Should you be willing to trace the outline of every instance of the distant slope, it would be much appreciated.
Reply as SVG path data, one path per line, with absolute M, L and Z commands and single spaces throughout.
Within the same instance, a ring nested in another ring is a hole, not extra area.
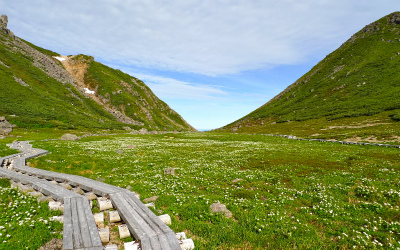
M 400 112 L 400 12 L 395 12 L 365 27 L 353 36 L 339 48 L 330 54 L 307 73 L 271 100 L 256 110 L 244 117 L 222 128 L 221 130 L 242 132 L 275 133 L 291 132 L 293 134 L 310 135 L 316 133 L 324 134 L 324 129 L 333 124 L 337 126 L 341 125 L 341 120 L 345 119 L 345 124 L 348 128 L 352 123 L 360 125 L 370 117 L 375 117 L 369 120 L 376 124 L 383 123 L 391 123 L 395 126 L 399 126 Z M 299 123 L 309 126 L 308 133 Z
M 124 73 L 120 70 L 116 70 L 97 62 L 92 57 L 83 55 L 68 56 L 62 63 L 67 70 L 75 79 L 78 87 L 83 93 L 91 98 L 119 121 L 123 123 L 147 127 L 155 130 L 166 129 L 172 130 L 176 129 L 183 130 L 196 130 L 184 121 L 180 115 L 173 110 L 165 103 L 158 98 L 141 80 Z
M 71 56 L 66 60 L 61 62 L 53 57 L 59 54 L 36 46 L 17 37 L 7 28 L 7 18 L 3 15 L 0 22 L 0 116 L 6 116 L 10 122 L 20 127 L 98 128 L 117 129 L 129 127 L 135 129 L 146 128 L 150 130 L 163 130 L 196 131 L 166 104 L 156 97 L 152 91 L 141 81 L 118 70 L 113 69 L 94 61 L 92 57 L 80 55 L 76 56 Z

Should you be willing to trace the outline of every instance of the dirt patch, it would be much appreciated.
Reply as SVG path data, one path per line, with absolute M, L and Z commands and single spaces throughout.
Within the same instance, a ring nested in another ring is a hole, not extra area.
M 39 248 L 38 250 L 61 250 L 63 245 L 63 240 L 61 239 L 52 239 L 52 240 L 48 242 L 44 245 Z
M 74 56 L 69 56 L 71 57 L 66 57 L 66 59 L 65 60 L 61 62 L 64 67 L 67 71 L 75 80 L 80 88 L 86 88 L 86 86 L 84 83 L 84 77 L 86 73 L 89 66 L 87 63 L 73 60 Z
M 74 60 L 74 56 L 70 56 L 68 57 L 62 57 L 66 59 L 61 62 L 64 67 L 70 75 L 74 78 L 77 83 L 77 90 L 83 94 L 90 97 L 97 103 L 102 106 L 106 111 L 114 116 L 120 122 L 128 124 L 143 126 L 144 124 L 133 119 L 127 116 L 108 103 L 106 102 L 110 101 L 99 96 L 96 95 L 97 86 L 94 93 L 89 93 L 84 89 L 88 87 L 84 81 L 87 70 L 89 66 L 88 61 Z
M 368 124 L 361 124 L 352 126 L 348 125 L 350 126 L 329 126 L 328 128 L 320 129 L 321 130 L 328 130 L 340 128 L 339 129 L 345 128 L 349 128 L 351 129 L 356 128 L 360 128 L 371 127 L 379 125 L 384 125 L 389 124 L 391 123 L 370 123 Z
M 93 171 L 91 170 L 82 170 L 84 171 L 80 171 L 77 173 L 82 174 L 93 174 Z
M 393 135 L 389 138 L 385 138 L 379 139 L 375 138 L 377 137 L 371 136 L 365 138 L 357 137 L 359 136 L 346 139 L 346 141 L 355 142 L 366 142 L 373 143 L 390 142 L 399 142 L 400 140 L 400 136 L 397 136 Z

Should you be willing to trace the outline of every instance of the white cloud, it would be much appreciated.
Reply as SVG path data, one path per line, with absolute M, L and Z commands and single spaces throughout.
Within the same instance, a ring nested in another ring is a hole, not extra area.
M 290 0 L 271 1 L 267 0 L 228 1 L 224 0 L 207 0 L 189 1 L 185 0 L 163 1 L 150 0 L 140 1 L 93 0 L 89 1 L 13 0 L 0 0 L 3 11 L 11 16 L 10 23 L 17 35 L 22 34 L 31 40 L 68 54 L 85 53 L 90 54 L 107 62 L 118 61 L 126 65 L 130 64 L 143 67 L 211 75 L 229 74 L 254 69 L 284 64 L 294 64 L 302 62 L 315 51 L 338 45 L 364 25 L 390 12 L 397 0 L 368 1 L 364 0 L 351 2 L 347 0 L 310 0 L 306 1 Z
M 135 73 L 131 74 L 138 78 L 144 81 L 155 93 L 159 98 L 180 99 L 220 99 L 220 98 L 228 95 L 227 91 L 222 90 L 217 86 L 213 86 L 202 84 L 196 84 L 178 80 L 171 78 L 152 75 L 139 73 Z

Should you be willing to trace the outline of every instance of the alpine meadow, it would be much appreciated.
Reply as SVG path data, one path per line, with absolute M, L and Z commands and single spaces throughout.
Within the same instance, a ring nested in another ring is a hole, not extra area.
M 200 133 L 148 87 L 144 81 L 95 60 L 93 56 L 82 54 L 65 56 L 35 45 L 15 35 L 8 27 L 8 16 L 2 15 L 0 21 L 0 249 L 92 249 L 161 250 L 260 249 L 400 249 L 400 12 L 394 12 L 364 27 L 282 92 L 251 113 L 225 126 Z

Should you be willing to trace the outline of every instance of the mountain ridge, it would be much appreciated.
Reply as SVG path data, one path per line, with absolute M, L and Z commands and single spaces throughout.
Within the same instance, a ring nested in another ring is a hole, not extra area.
M 1 83 L 0 88 L 0 115 L 5 116 L 12 123 L 20 127 L 48 127 L 75 128 L 80 127 L 93 128 L 142 129 L 170 131 L 176 130 L 183 131 L 197 131 L 192 126 L 153 93 L 143 82 L 136 78 L 95 61 L 93 57 L 84 55 L 68 56 L 62 56 L 55 52 L 41 48 L 15 36 L 7 27 L 8 17 L 3 14 L 0 19 L 0 79 Z
M 252 133 L 287 133 L 308 136 L 315 134 L 327 134 L 320 130 L 329 127 L 327 123 L 334 123 L 340 125 L 339 120 L 352 117 L 355 123 L 362 123 L 362 116 L 367 120 L 375 115 L 379 121 L 392 123 L 398 126 L 397 122 L 400 118 L 400 77 L 398 73 L 400 58 L 400 12 L 394 12 L 366 26 L 346 41 L 337 49 L 328 55 L 305 74 L 279 94 L 257 109 L 240 119 L 217 130 L 226 131 Z M 307 132 L 303 129 L 299 129 L 301 123 L 314 127 Z M 348 136 L 355 136 L 358 132 L 353 134 L 348 131 Z M 312 125 L 315 120 L 320 120 Z M 386 117 L 381 116 L 385 113 Z

